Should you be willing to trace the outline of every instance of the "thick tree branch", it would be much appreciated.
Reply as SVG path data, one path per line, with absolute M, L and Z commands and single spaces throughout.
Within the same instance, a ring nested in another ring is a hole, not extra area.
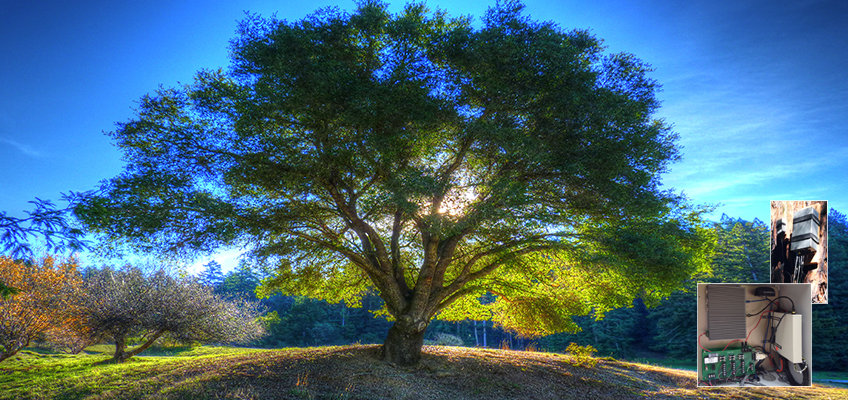
M 393 275 L 400 288 L 403 293 L 407 293 L 409 290 L 405 277 L 405 269 L 401 260 L 400 245 L 399 241 L 403 227 L 403 211 L 399 209 L 395 212 L 392 228 L 391 247 L 391 259 Z
M 146 342 L 139 347 L 127 353 L 126 354 L 126 358 L 132 357 L 142 352 L 148 348 L 166 332 L 163 330 L 159 330 Z

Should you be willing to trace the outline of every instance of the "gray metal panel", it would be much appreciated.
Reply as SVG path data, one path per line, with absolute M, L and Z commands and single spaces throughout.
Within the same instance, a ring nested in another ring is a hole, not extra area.
M 746 329 L 745 288 L 733 285 L 707 285 L 707 297 L 708 339 L 713 340 L 736 339 L 744 339 L 747 334 Z

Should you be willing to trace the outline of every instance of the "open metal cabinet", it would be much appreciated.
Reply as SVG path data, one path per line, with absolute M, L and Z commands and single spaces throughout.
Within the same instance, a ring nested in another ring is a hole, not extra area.
M 810 284 L 702 284 L 697 289 L 698 342 L 696 346 L 698 365 L 698 387 L 723 386 L 811 386 L 812 366 L 812 309 Z

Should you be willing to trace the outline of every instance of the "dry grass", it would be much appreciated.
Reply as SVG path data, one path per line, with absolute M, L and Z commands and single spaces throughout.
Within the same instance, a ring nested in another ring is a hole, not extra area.
M 158 362 L 142 360 L 112 372 L 112 381 L 101 381 L 95 389 L 77 386 L 74 391 L 42 392 L 38 397 L 102 399 L 148 398 L 173 399 L 468 399 L 713 399 L 848 399 L 848 390 L 815 386 L 811 388 L 735 388 L 695 388 L 695 372 L 603 359 L 592 369 L 573 366 L 569 355 L 498 350 L 427 346 L 420 366 L 414 369 L 401 368 L 378 360 L 379 345 L 276 350 L 194 358 L 180 357 L 178 361 L 168 362 L 166 357 L 156 357 Z M 59 379 L 55 385 L 72 385 Z

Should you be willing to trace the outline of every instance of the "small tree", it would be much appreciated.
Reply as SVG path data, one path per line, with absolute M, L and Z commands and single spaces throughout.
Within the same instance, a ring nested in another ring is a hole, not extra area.
M 70 354 L 77 354 L 87 347 L 96 343 L 98 339 L 91 334 L 91 329 L 83 324 L 77 319 L 73 318 L 69 318 L 62 324 L 52 327 L 47 331 L 46 336 L 47 340 L 53 349 L 59 351 Z
M 211 288 L 199 284 L 188 279 L 175 278 L 162 269 L 147 273 L 136 267 L 126 267 L 118 270 L 107 268 L 92 273 L 85 285 L 86 290 L 81 300 L 83 305 L 81 316 L 94 337 L 112 338 L 116 347 L 113 359 L 120 363 L 148 348 L 157 340 L 166 335 L 179 342 L 248 342 L 263 336 L 266 328 L 257 320 L 261 313 L 257 303 L 238 299 L 226 300 L 213 293 Z M 127 350 L 127 337 L 141 335 L 144 343 L 132 350 Z
M 20 262 L 7 257 L 0 257 L 0 280 L 20 290 L 15 296 L 0 301 L 0 361 L 15 355 L 20 349 L 29 346 L 30 342 L 49 330 L 59 329 L 69 321 L 67 311 L 74 309 L 73 294 L 79 287 L 80 282 L 76 269 L 76 261 L 72 259 L 60 260 L 48 256 L 34 262 Z

